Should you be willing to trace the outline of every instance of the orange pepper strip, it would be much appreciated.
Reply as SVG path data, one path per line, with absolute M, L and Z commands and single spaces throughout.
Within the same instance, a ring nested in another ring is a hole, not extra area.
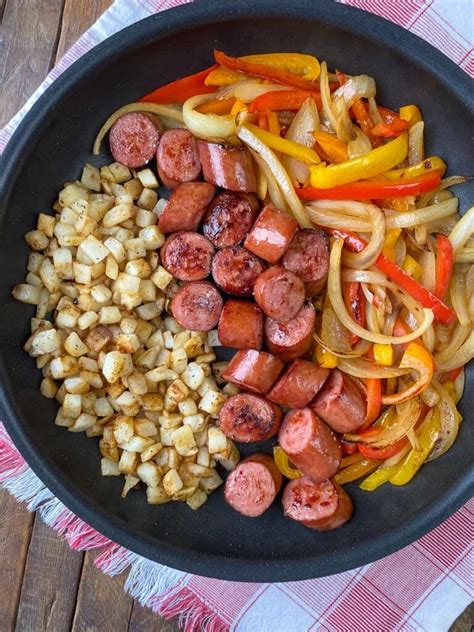
M 265 79 L 281 84 L 291 86 L 305 90 L 314 90 L 317 84 L 313 83 L 286 71 L 255 63 L 246 61 L 226 55 L 223 51 L 214 50 L 215 61 L 223 66 Z
M 258 127 L 259 127 L 264 130 L 268 131 L 268 125 L 267 116 L 264 114 L 260 114 L 258 118 Z
M 403 119 L 395 112 L 387 108 L 377 106 L 377 109 L 383 119 L 383 123 L 375 125 L 371 131 L 372 136 L 388 137 L 387 138 L 396 136 L 409 128 L 409 122 Z
M 374 147 L 379 146 L 381 141 L 377 137 L 373 137 L 371 132 L 374 124 L 371 118 L 367 107 L 361 99 L 357 99 L 351 107 L 350 112 L 355 119 L 362 130 L 367 135 L 368 135 Z M 347 78 L 344 73 L 337 71 L 336 72 L 340 85 L 346 84 Z
M 322 148 L 327 156 L 334 162 L 343 162 L 348 160 L 347 144 L 340 140 L 336 137 L 328 133 L 319 131 L 320 132 L 314 132 L 314 136 L 317 142 Z
M 196 108 L 197 111 L 204 114 L 216 114 L 221 115 L 230 113 L 231 110 L 236 100 L 234 97 L 227 99 L 217 99 L 203 104 Z
M 322 108 L 322 104 L 320 92 L 315 90 L 274 90 L 263 94 L 256 98 L 252 102 L 249 107 L 249 112 L 254 113 L 266 113 L 277 110 L 298 110 L 306 99 L 310 97 L 313 98 L 319 110 Z
M 424 390 L 432 379 L 434 368 L 433 358 L 430 352 L 423 346 L 416 342 L 411 342 L 406 348 L 400 364 L 400 368 L 412 368 L 419 372 L 420 375 L 416 382 L 405 389 L 397 393 L 382 396 L 382 403 L 388 405 L 401 403 L 416 396 Z
M 377 378 L 369 378 L 365 380 L 367 391 L 367 405 L 366 418 L 361 428 L 363 430 L 367 428 L 380 416 L 381 408 L 381 396 L 382 392 L 381 383 L 381 379 Z
M 197 73 L 182 78 L 162 86 L 142 97 L 139 102 L 148 102 L 161 104 L 182 103 L 192 96 L 203 94 L 214 93 L 216 90 L 215 86 L 206 86 L 204 80 L 210 72 L 219 66 L 213 65 L 212 67 Z
M 375 448 L 368 445 L 358 444 L 358 449 L 361 455 L 367 458 L 379 460 L 384 460 L 393 456 L 397 453 L 404 448 L 408 441 L 407 437 L 404 437 L 392 445 L 387 446 L 383 448 Z

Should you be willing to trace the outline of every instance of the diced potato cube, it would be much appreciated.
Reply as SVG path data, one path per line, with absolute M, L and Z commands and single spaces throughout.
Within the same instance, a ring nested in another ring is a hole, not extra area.
M 132 489 L 137 486 L 137 485 L 140 481 L 140 479 L 132 474 L 131 473 L 127 473 L 124 478 L 125 482 L 124 481 L 124 486 L 121 493 L 121 498 L 125 498 Z
M 100 352 L 105 346 L 113 337 L 112 331 L 104 325 L 98 325 L 89 331 L 85 341 L 90 350 L 96 353 Z
M 140 208 L 138 209 L 135 218 L 135 224 L 141 228 L 143 228 L 157 224 L 156 223 L 156 215 L 153 211 L 155 204 L 147 211 L 149 207 L 145 205 L 146 203 L 146 199 L 144 199 L 149 197 L 149 193 L 146 193 L 145 197 L 142 201 L 142 194 L 137 203 Z M 156 192 L 151 192 L 155 197 L 155 203 L 156 203 Z M 144 189 L 143 192 L 150 192 L 150 189 Z
M 121 473 L 117 463 L 107 458 L 102 457 L 101 462 L 101 472 L 102 476 L 119 476 Z
M 40 287 L 35 286 L 30 284 L 17 284 L 13 287 L 12 294 L 13 298 L 23 303 L 27 304 L 38 305 L 40 301 L 41 291 Z
M 171 274 L 166 271 L 162 266 L 158 266 L 158 267 L 155 271 L 151 277 L 151 279 L 156 286 L 161 290 L 164 290 L 169 284 L 173 278 Z
M 82 407 L 82 402 L 80 394 L 73 394 L 67 393 L 64 398 L 63 405 L 63 414 L 67 417 L 75 419 L 80 415 Z
M 143 242 L 147 251 L 159 249 L 164 244 L 165 240 L 165 236 L 159 229 L 157 225 L 152 225 L 142 228 L 139 232 L 139 237 Z
M 77 283 L 85 285 L 90 285 L 92 278 L 92 269 L 90 265 L 88 265 L 76 262 L 73 262 L 73 266 L 74 278 Z
M 99 317 L 97 313 L 93 311 L 87 311 L 80 315 L 77 322 L 79 329 L 82 330 L 88 329 L 98 321 Z
M 91 294 L 93 299 L 100 304 L 104 304 L 109 302 L 112 297 L 112 291 L 104 284 L 96 284 L 91 290 Z
M 197 448 L 194 437 L 193 432 L 190 426 L 185 425 L 173 431 L 172 438 L 173 444 L 177 452 L 182 456 L 187 456 L 197 454 L 198 449 Z
M 46 330 L 38 330 L 33 336 L 31 342 L 31 348 L 29 352 L 31 356 L 36 357 L 45 354 L 58 352 L 61 347 L 61 337 L 59 333 L 56 329 L 50 329 Z
M 45 233 L 39 230 L 32 230 L 25 234 L 24 238 L 29 247 L 33 250 L 39 251 L 47 248 L 49 244 L 49 240 Z
M 89 351 L 89 349 L 85 343 L 81 339 L 76 332 L 73 331 L 66 339 L 64 342 L 64 347 L 68 354 L 74 357 L 78 357 L 87 354 Z
M 65 186 L 63 190 L 60 191 L 59 196 L 59 203 L 61 207 L 70 206 L 77 200 L 89 200 L 89 194 L 86 189 L 79 185 L 80 184 L 72 183 Z
M 147 448 L 147 449 L 140 453 L 140 458 L 142 462 L 146 462 L 152 459 L 158 455 L 162 448 L 162 444 L 160 443 L 153 443 L 152 445 Z
M 76 231 L 80 236 L 86 237 L 90 235 L 96 231 L 97 227 L 97 222 L 85 212 L 84 212 L 79 215 L 77 220 L 74 225 Z
M 160 430 L 160 442 L 161 442 L 163 446 L 173 446 L 173 440 L 172 436 L 175 429 L 176 428 L 167 428 L 161 427 Z
M 138 199 L 143 189 L 143 186 L 138 178 L 134 178 L 124 183 L 124 187 L 127 192 L 132 198 L 134 200 Z
M 106 397 L 98 397 L 95 401 L 94 405 L 94 409 L 95 413 L 98 417 L 107 417 L 113 414 L 114 410 Z
M 121 314 L 119 308 L 116 306 L 105 306 L 100 308 L 99 313 L 99 323 L 103 325 L 107 325 L 116 323 L 120 322 L 121 318 Z
M 210 457 L 209 453 L 208 448 L 207 446 L 203 446 L 199 448 L 196 460 L 196 464 L 208 468 L 210 464 Z
M 150 412 L 162 412 L 164 404 L 163 396 L 157 393 L 146 393 L 142 398 L 142 405 L 144 410 Z
M 214 471 L 214 475 L 211 477 L 201 478 L 199 482 L 199 486 L 201 490 L 208 494 L 215 490 L 221 485 L 223 481 L 217 471 Z
M 240 454 L 235 444 L 229 439 L 227 441 L 227 447 L 225 451 L 221 453 L 214 454 L 215 460 L 223 467 L 230 472 L 237 465 L 240 460 Z
M 183 483 L 176 469 L 172 469 L 167 472 L 163 478 L 163 485 L 164 489 L 169 496 L 171 496 L 179 491 L 183 487 Z
M 147 487 L 146 493 L 147 495 L 147 502 L 150 504 L 157 505 L 166 503 L 172 500 L 161 485 L 157 487 Z
M 197 335 L 193 335 L 188 341 L 184 343 L 183 347 L 189 359 L 190 358 L 194 358 L 198 356 L 203 353 L 204 348 L 204 344 L 202 338 Z M 203 378 L 204 380 L 204 373 Z
M 138 293 L 140 286 L 140 278 L 127 274 L 123 272 L 120 272 L 117 279 L 114 284 L 114 291 L 125 293 Z
M 50 378 L 44 378 L 41 383 L 40 388 L 41 395 L 46 398 L 54 399 L 58 390 L 58 385 Z
M 117 351 L 112 351 L 106 354 L 102 368 L 102 372 L 107 381 L 111 384 L 113 384 L 118 381 L 121 377 L 128 375 L 133 371 L 133 365 L 131 357 L 129 354 L 123 354 Z
M 143 187 L 147 187 L 153 189 L 159 187 L 159 184 L 152 170 L 148 168 L 144 168 L 136 174 L 141 183 L 142 183 Z
M 201 366 L 197 363 L 191 362 L 184 371 L 181 375 L 182 381 L 192 390 L 197 390 L 201 385 L 205 377 L 204 372 Z
M 208 448 L 210 454 L 215 454 L 220 453 L 226 450 L 227 446 L 227 437 L 220 429 L 215 426 L 209 426 L 208 431 Z
M 94 415 L 82 412 L 77 418 L 73 425 L 68 430 L 71 432 L 82 432 L 90 428 L 96 423 L 97 419 L 98 418 Z
M 134 421 L 134 431 L 136 435 L 147 438 L 156 436 L 158 434 L 158 430 L 153 422 L 145 418 L 136 418 Z
M 108 256 L 109 252 L 105 245 L 92 235 L 89 235 L 81 244 L 79 248 L 91 259 L 93 263 L 98 263 L 105 259 Z
M 54 216 L 47 215 L 43 213 L 39 213 L 38 218 L 37 225 L 37 229 L 45 234 L 48 238 L 52 238 L 54 234 L 54 229 L 56 222 L 56 220 Z
M 113 430 L 113 434 L 115 439 L 118 444 L 124 444 L 131 440 L 134 435 L 134 423 L 133 418 L 125 416 L 117 416 L 114 421 Z
M 126 181 L 131 179 L 131 173 L 128 167 L 118 162 L 112 162 L 108 167 L 113 176 L 115 182 L 120 183 L 126 182 Z
M 42 263 L 39 273 L 41 280 L 46 288 L 52 293 L 58 290 L 60 284 L 60 280 L 57 274 L 53 264 L 49 258 L 45 258 Z
M 134 474 L 139 461 L 139 457 L 137 453 L 124 450 L 121 455 L 118 466 L 120 471 L 123 473 Z
M 83 169 L 81 179 L 81 183 L 86 187 L 94 191 L 100 192 L 101 188 L 100 175 L 100 170 L 90 164 L 86 164 Z
M 184 417 L 183 423 L 191 428 L 193 432 L 198 432 L 204 429 L 206 422 L 204 415 L 200 414 L 195 414 L 193 415 L 189 415 Z
M 207 494 L 203 491 L 201 489 L 197 489 L 186 501 L 186 503 L 191 509 L 196 510 L 200 508 L 207 500 Z
M 175 380 L 178 376 L 175 372 L 165 367 L 157 367 L 149 371 L 145 375 L 146 379 L 150 382 L 155 383 L 163 381 L 171 380 Z
M 142 320 L 149 321 L 159 316 L 162 311 L 155 300 L 154 302 L 146 303 L 136 308 L 136 313 Z
M 119 273 L 119 266 L 116 260 L 112 254 L 109 254 L 106 259 L 106 264 L 105 273 L 108 278 L 112 280 L 117 280 Z
M 143 258 L 138 258 L 133 260 L 128 261 L 125 267 L 125 273 L 135 277 L 139 277 L 141 279 L 145 279 L 150 275 L 151 271 L 151 267 L 147 260 Z
M 124 222 L 133 217 L 134 213 L 134 207 L 133 203 L 122 203 L 115 206 L 106 213 L 102 221 L 104 226 L 108 228 L 116 226 Z M 107 248 L 109 247 L 107 244 Z
M 67 392 L 73 394 L 81 395 L 86 393 L 90 391 L 90 386 L 88 382 L 79 376 L 80 377 L 70 377 L 65 379 L 63 384 Z
M 114 336 L 113 341 L 118 351 L 125 353 L 133 353 L 138 350 L 140 346 L 140 342 L 138 338 L 135 334 L 125 334 L 121 333 Z
M 192 398 L 187 398 L 178 403 L 178 407 L 180 414 L 186 417 L 187 416 L 195 415 L 197 412 L 197 408 L 196 404 Z
M 120 443 L 119 447 L 123 449 L 131 452 L 140 453 L 144 451 L 154 443 L 154 439 L 150 438 L 146 438 L 137 436 L 133 436 L 128 442 L 124 444 Z
M 203 411 L 209 413 L 213 417 L 217 417 L 226 399 L 225 395 L 215 391 L 207 390 L 198 405 L 198 408 Z
M 166 394 L 171 400 L 177 404 L 187 398 L 189 394 L 189 390 L 185 384 L 179 379 L 175 379 L 172 383 L 168 388 Z
M 122 243 L 117 239 L 113 237 L 109 237 L 104 241 L 104 245 L 109 251 L 112 255 L 118 264 L 119 264 L 126 260 L 126 252 L 124 247 Z
M 63 379 L 70 376 L 74 375 L 78 373 L 78 366 L 77 359 L 73 357 L 69 356 L 62 356 L 53 359 L 50 364 L 51 376 L 55 379 Z
M 123 317 L 120 324 L 121 331 L 125 334 L 134 334 L 136 330 L 137 326 L 137 321 L 135 318 L 131 317 Z
M 144 483 L 150 487 L 157 488 L 161 480 L 156 463 L 150 461 L 146 461 L 148 462 L 143 462 L 138 465 L 136 472 L 138 476 Z
M 148 211 L 152 212 L 157 202 L 158 198 L 157 192 L 149 188 L 144 188 L 140 196 L 137 201 L 137 205 L 143 209 L 147 209 Z M 156 219 L 156 216 L 153 212 L 153 214 Z

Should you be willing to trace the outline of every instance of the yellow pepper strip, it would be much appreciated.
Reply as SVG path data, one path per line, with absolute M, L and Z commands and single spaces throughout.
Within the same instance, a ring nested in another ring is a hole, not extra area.
M 391 344 L 384 344 L 376 343 L 373 345 L 373 349 L 374 359 L 376 364 L 382 366 L 392 366 L 393 362 L 393 348 Z
M 302 477 L 302 473 L 298 470 L 290 460 L 288 456 L 281 447 L 275 446 L 273 449 L 274 460 L 277 467 L 281 474 L 287 478 L 293 480 Z
M 268 131 L 271 133 L 277 135 L 275 136 L 280 136 L 280 132 L 281 132 L 278 116 L 275 112 L 269 112 L 267 115 L 268 127 Z
M 247 122 L 246 126 L 256 137 L 270 148 L 278 152 L 280 152 L 309 164 L 316 164 L 320 162 L 320 159 L 317 153 L 312 149 L 290 140 L 283 138 Z
M 360 462 L 363 458 L 362 453 L 361 455 L 358 451 L 354 454 L 346 456 L 341 459 L 340 468 L 342 469 L 347 467 L 352 464 Z
M 402 462 L 398 466 L 396 471 L 389 479 L 392 484 L 397 485 L 404 485 L 410 481 L 425 461 L 432 449 L 439 435 L 441 424 L 439 413 L 436 409 L 433 414 L 422 427 L 418 436 L 420 448 L 419 450 L 412 449 Z
M 230 85 L 249 78 L 249 76 L 239 71 L 227 68 L 223 66 L 220 66 L 208 74 L 204 81 L 206 86 L 215 86 L 220 87 Z
M 395 228 L 393 229 L 388 229 L 386 233 L 384 244 L 382 251 L 385 256 L 394 262 L 395 256 L 395 250 L 396 244 L 401 233 L 401 228 Z
M 436 170 L 440 171 L 443 176 L 447 168 L 446 164 L 439 156 L 431 156 L 416 164 L 409 167 L 387 171 L 383 176 L 385 179 L 392 180 L 397 180 L 413 178 L 423 175 L 431 171 Z
M 347 161 L 348 157 L 347 144 L 340 140 L 336 137 L 328 133 L 319 131 L 320 132 L 314 132 L 314 136 L 319 145 L 320 145 L 331 161 L 339 163 Z
M 417 371 L 419 375 L 418 379 L 411 385 L 402 391 L 389 395 L 382 395 L 382 404 L 387 405 L 398 404 L 412 399 L 423 391 L 430 382 L 433 376 L 434 368 L 433 358 L 428 350 L 423 346 L 417 342 L 413 342 L 408 345 L 400 362 L 400 368 L 410 368 Z
M 373 491 L 389 480 L 392 475 L 396 473 L 400 466 L 400 464 L 398 463 L 389 467 L 380 467 L 360 483 L 359 488 L 368 491 Z
M 356 480 L 372 472 L 380 465 L 380 461 L 365 458 L 360 461 L 349 466 L 340 471 L 335 475 L 333 480 L 339 484 L 345 484 Z
M 240 112 L 247 109 L 247 104 L 237 99 L 236 99 L 234 104 L 231 109 L 230 114 L 234 116 L 238 114 Z
M 326 189 L 353 182 L 358 180 L 371 178 L 381 174 L 394 167 L 406 158 L 408 151 L 408 134 L 404 131 L 400 136 L 384 145 L 376 148 L 363 155 L 338 164 L 330 165 L 326 167 L 316 166 L 310 166 L 311 179 L 311 187 Z
M 408 105 L 400 107 L 399 112 L 400 118 L 403 120 L 408 121 L 410 128 L 416 123 L 422 121 L 422 117 L 421 113 L 419 109 L 416 105 Z
M 412 257 L 410 255 L 406 255 L 402 265 L 403 270 L 410 276 L 417 281 L 421 280 L 422 274 L 422 268 L 420 264 Z
M 325 349 L 321 345 L 317 345 L 315 352 L 315 358 L 316 360 L 322 368 L 327 368 L 329 369 L 337 367 L 338 362 L 338 358 L 333 354 Z

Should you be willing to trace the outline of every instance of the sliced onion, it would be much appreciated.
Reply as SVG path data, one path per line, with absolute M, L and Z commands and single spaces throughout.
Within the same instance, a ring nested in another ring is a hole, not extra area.
M 374 125 L 383 124 L 384 122 L 382 117 L 379 112 L 374 98 L 375 94 L 368 98 L 368 101 L 369 113 L 374 124 Z
M 338 139 L 346 143 L 354 139 L 352 128 L 354 127 L 348 112 L 348 108 L 343 98 L 340 97 L 333 99 L 333 108 L 336 118 L 336 134 Z
M 348 78 L 346 82 L 333 93 L 333 98 L 343 97 L 346 103 L 347 108 L 350 108 L 354 103 L 354 102 L 360 98 L 371 98 L 375 97 L 376 91 L 376 85 L 375 81 L 372 77 L 365 75 L 359 75 Z
M 324 350 L 329 352 L 339 358 L 344 359 L 360 358 L 362 356 L 366 354 L 370 347 L 370 343 L 363 341 L 359 341 L 357 345 L 353 349 L 353 351 L 349 353 L 340 352 L 334 349 L 321 339 L 317 334 L 313 334 L 314 339 Z
M 371 232 L 373 227 L 371 222 L 365 219 L 357 219 L 346 214 L 342 214 L 343 210 L 353 204 L 359 204 L 356 202 L 348 203 L 346 207 L 345 204 L 330 200 L 316 200 L 307 205 L 306 209 L 312 221 L 317 225 L 330 228 L 336 228 L 342 230 L 349 230 L 359 232 Z
M 457 368 L 466 364 L 474 358 L 474 331 L 470 335 L 467 339 L 459 348 L 456 354 L 443 362 L 436 362 L 436 366 L 438 371 L 446 372 Z
M 375 378 L 382 379 L 386 379 L 394 377 L 399 377 L 408 373 L 410 369 L 405 368 L 378 366 L 362 358 L 358 358 L 354 359 L 341 359 L 338 363 L 338 368 L 352 376 L 362 379 Z
M 323 107 L 323 111 L 333 130 L 336 131 L 337 125 L 336 115 L 333 109 L 332 100 L 329 85 L 328 77 L 327 66 L 326 62 L 322 62 L 320 72 L 320 86 L 321 98 Z
M 436 408 L 436 414 L 438 414 L 440 419 L 440 430 L 439 435 L 431 451 L 426 460 L 427 463 L 438 458 L 443 454 L 448 451 L 453 444 L 457 436 L 459 427 L 457 410 L 455 404 L 450 395 L 443 385 L 434 379 L 432 383 L 439 396 L 440 400 Z
M 349 141 L 348 146 L 348 158 L 350 159 L 358 157 L 366 154 L 373 149 L 370 141 L 367 135 L 357 126 L 353 124 L 352 132 L 356 139 Z
M 465 275 L 458 264 L 453 274 L 450 286 L 450 295 L 452 306 L 460 323 L 464 326 L 469 327 L 471 324 L 471 320 L 468 307 L 469 296 L 467 295 L 466 280 Z
M 342 275 L 342 280 L 349 282 L 356 282 L 381 285 L 386 285 L 388 281 L 387 277 L 381 273 L 376 271 L 366 270 L 343 270 Z
M 422 277 L 421 282 L 424 287 L 431 292 L 433 292 L 435 288 L 436 280 L 436 263 L 434 251 L 426 250 L 421 253 L 419 262 L 422 269 Z
M 424 158 L 424 121 L 419 121 L 412 126 L 409 130 L 408 139 L 408 165 L 411 166 L 421 163 Z
M 149 103 L 130 103 L 118 109 L 111 115 L 108 118 L 102 126 L 97 135 L 93 147 L 93 154 L 98 155 L 100 151 L 101 143 L 103 139 L 109 130 L 120 117 L 131 112 L 148 112 L 174 120 L 183 123 L 183 115 L 181 110 L 172 106 Z
M 420 209 L 394 214 L 390 214 L 386 212 L 387 216 L 386 221 L 387 229 L 398 228 L 408 228 L 446 217 L 457 212 L 458 202 L 458 198 L 451 198 L 443 202 Z
M 349 267 L 354 268 L 367 268 L 371 266 L 380 254 L 384 244 L 386 224 L 384 215 L 380 208 L 372 204 L 365 205 L 367 213 L 372 223 L 372 230 L 370 238 L 366 247 L 359 253 L 344 253 L 344 264 Z
M 445 189 L 449 187 L 458 185 L 463 184 L 467 182 L 472 179 L 472 176 L 450 176 L 441 180 L 440 185 L 440 189 Z
M 273 205 L 280 209 L 288 212 L 288 208 L 284 197 L 281 192 L 277 182 L 273 174 L 259 154 L 251 149 L 249 149 L 259 168 L 264 174 L 268 191 L 268 194 Z
M 227 139 L 235 134 L 236 130 L 236 126 L 235 115 L 227 115 L 205 114 L 198 112 L 195 108 L 204 103 L 214 99 L 214 95 L 205 94 L 207 95 L 197 95 L 186 100 L 183 105 L 183 119 L 186 126 L 193 135 L 207 140 L 216 141 Z
M 309 148 L 314 147 L 314 132 L 319 131 L 320 123 L 318 111 L 314 100 L 310 97 L 303 102 L 303 103 L 293 119 L 286 133 L 286 138 Z M 310 173 L 308 166 L 300 160 L 287 156 L 282 156 L 282 165 L 287 171 L 292 181 L 304 185 L 308 185 Z
M 321 319 L 321 339 L 330 349 L 343 354 L 351 352 L 352 348 L 350 342 L 350 333 L 341 323 L 337 317 L 332 307 L 328 303 L 323 311 Z
M 442 364 L 458 352 L 458 350 L 466 341 L 470 333 L 472 328 L 458 323 L 455 328 L 451 336 L 447 345 L 444 349 L 434 356 L 435 363 L 437 368 L 439 364 Z
M 474 232 L 474 205 L 464 214 L 451 232 L 449 236 L 455 254 L 462 248 Z
M 423 391 L 431 381 L 433 373 L 433 369 L 432 362 L 430 368 L 418 358 L 411 355 L 406 350 L 399 365 L 400 368 L 409 368 L 417 372 L 419 375 L 414 383 L 400 391 L 389 395 L 388 394 L 382 395 L 382 403 L 390 405 L 393 404 L 399 404 L 412 399 Z

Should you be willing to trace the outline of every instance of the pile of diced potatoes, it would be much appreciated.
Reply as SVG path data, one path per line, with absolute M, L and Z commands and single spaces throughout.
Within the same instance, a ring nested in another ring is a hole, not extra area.
M 51 215 L 39 213 L 36 229 L 27 233 L 24 238 L 31 249 L 25 282 L 14 287 L 12 294 L 17 300 L 36 306 L 36 316 L 31 319 L 31 334 L 24 347 L 42 371 L 41 394 L 48 398 L 55 398 L 60 404 L 55 423 L 73 432 L 85 432 L 88 437 L 99 437 L 102 475 L 126 477 L 122 496 L 141 483 L 145 485 L 148 503 L 160 504 L 173 500 L 184 501 L 193 509 L 198 509 L 222 482 L 215 465 L 231 470 L 239 460 L 238 449 L 215 424 L 226 397 L 239 391 L 233 385 L 224 383 L 221 377 L 226 363 L 217 362 L 211 343 L 214 334 L 183 330 L 165 310 L 179 285 L 161 265 L 158 251 L 166 239 L 157 227 L 157 219 L 166 202 L 158 199 L 156 177 L 149 168 L 135 173 L 117 162 L 99 169 L 86 164 L 80 182 L 67 183 L 61 191 Z

